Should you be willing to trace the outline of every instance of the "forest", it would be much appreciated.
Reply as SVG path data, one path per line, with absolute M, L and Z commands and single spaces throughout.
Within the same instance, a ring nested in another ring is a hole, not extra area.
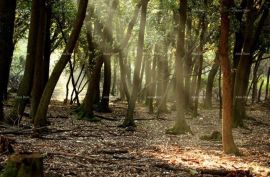
M 182 177 L 262 177 L 270 176 L 270 0 L 92 0 L 0 0 L 0 177 L 89 177 L 98 176 L 127 177 L 132 176 L 153 177 L 169 176 Z

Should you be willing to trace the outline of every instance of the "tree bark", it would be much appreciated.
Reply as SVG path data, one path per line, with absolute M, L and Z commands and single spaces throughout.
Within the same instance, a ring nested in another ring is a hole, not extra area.
M 261 102 L 261 94 L 262 88 L 264 84 L 264 80 L 263 79 L 260 85 L 258 93 L 258 97 L 257 101 L 260 102 Z
M 243 121 L 246 117 L 246 108 L 245 108 L 249 78 L 252 62 L 254 51 L 256 50 L 257 38 L 259 37 L 266 19 L 269 13 L 269 8 L 264 8 L 260 14 L 256 16 L 257 13 L 253 7 L 254 3 L 253 1 L 247 1 L 247 9 L 248 9 L 246 21 L 246 26 L 244 36 L 244 41 L 240 58 L 236 73 L 234 88 L 234 95 L 233 118 L 233 127 L 239 127 L 237 126 L 244 127 Z
M 188 125 L 185 118 L 185 109 L 184 105 L 185 101 L 184 77 L 184 68 L 185 46 L 185 30 L 187 15 L 187 0 L 179 0 L 180 6 L 178 10 L 179 15 L 179 19 L 177 21 L 178 29 L 177 44 L 175 60 L 176 83 L 176 117 L 175 124 L 173 128 L 168 130 L 167 133 L 176 134 L 181 134 L 185 133 L 190 132 L 192 133 L 189 126 Z
M 232 88 L 231 67 L 229 57 L 229 49 L 228 45 L 229 35 L 230 24 L 229 13 L 228 8 L 229 10 L 233 2 L 232 0 L 221 0 L 222 5 L 221 14 L 221 27 L 219 50 L 219 55 L 222 73 L 223 73 L 223 82 L 222 86 L 223 92 L 223 99 L 222 103 L 223 107 L 222 122 L 222 139 L 223 149 L 225 153 L 238 153 L 238 149 L 237 149 L 233 139 L 232 130 L 232 105 L 233 101 L 232 96 Z
M 3 0 L 5 1 L 0 1 L 0 74 L 1 72 L 0 81 L 0 122 L 4 121 L 3 104 L 4 99 L 7 95 L 7 91 L 9 76 L 10 67 L 12 59 L 14 47 L 13 41 L 14 25 L 15 18 L 16 0 L 11 0 L 7 1 Z
M 40 3 L 42 3 L 38 0 L 34 0 L 32 1 L 31 14 L 31 19 L 29 33 L 27 49 L 27 53 L 25 67 L 24 74 L 19 86 L 17 95 L 17 99 L 15 103 L 14 109 L 12 112 L 11 118 L 15 120 L 16 119 L 18 119 L 18 114 L 21 118 L 23 114 L 25 109 L 26 104 L 29 102 L 30 96 L 32 89 L 34 73 L 35 64 L 36 48 L 36 42 L 38 37 L 39 21 L 39 11 Z
M 206 107 L 211 108 L 212 106 L 212 100 L 213 88 L 215 77 L 219 69 L 219 64 L 218 59 L 219 55 L 217 51 L 216 56 L 214 60 L 214 64 L 213 64 L 209 74 L 208 77 L 206 89 L 206 93 L 205 104 Z
M 133 119 L 134 111 L 138 94 L 139 90 L 140 76 L 141 65 L 143 56 L 144 40 L 145 31 L 146 21 L 147 7 L 149 0 L 145 0 L 142 2 L 141 17 L 140 24 L 140 28 L 138 42 L 137 50 L 137 54 L 134 71 L 133 82 L 133 86 L 130 99 L 128 103 L 128 108 L 126 117 L 122 125 L 123 127 L 134 126 L 135 126 L 134 117 Z
M 45 1 L 41 1 L 40 3 L 39 10 L 39 26 L 38 35 L 36 43 L 36 48 L 35 63 L 34 76 L 32 89 L 31 98 L 31 117 L 34 118 L 42 93 L 44 89 L 44 73 L 45 75 L 44 68 L 45 43 L 46 35 L 46 8 Z
M 267 79 L 266 86 L 265 100 L 265 101 L 268 100 L 269 86 L 270 72 L 270 66 L 268 69 Z
M 47 83 L 41 98 L 40 103 L 37 110 L 34 121 L 35 128 L 37 128 L 43 126 L 42 124 L 43 120 L 46 120 L 46 115 L 52 94 L 59 78 L 66 65 L 70 59 L 73 51 L 74 49 L 82 27 L 85 16 L 88 3 L 88 0 L 80 0 L 78 11 L 73 28 L 68 41 L 61 57 L 57 63 L 49 79 L 48 83 Z

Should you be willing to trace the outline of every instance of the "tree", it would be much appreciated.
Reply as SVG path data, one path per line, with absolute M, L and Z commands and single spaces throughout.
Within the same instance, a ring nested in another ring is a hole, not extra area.
M 35 115 L 34 122 L 35 128 L 37 128 L 42 126 L 47 123 L 46 122 L 46 115 L 52 94 L 59 78 L 66 65 L 70 59 L 74 49 L 80 33 L 83 23 L 85 16 L 88 3 L 88 0 L 80 0 L 77 14 L 71 34 L 64 50 L 61 57 L 55 66 L 49 79 L 47 83 L 41 98 L 37 111 Z
M 221 68 L 223 75 L 223 82 L 222 86 L 223 98 L 222 103 L 223 107 L 222 120 L 222 139 L 223 149 L 225 153 L 231 153 L 235 154 L 239 152 L 234 142 L 232 132 L 232 105 L 233 101 L 232 96 L 232 89 L 231 66 L 229 56 L 229 47 L 228 43 L 229 37 L 230 23 L 229 14 L 229 10 L 233 3 L 233 1 L 231 0 L 221 0 L 221 7 L 222 5 L 221 14 L 221 24 L 220 29 L 221 29 L 220 33 L 219 56 Z
M 206 91 L 205 106 L 211 108 L 212 106 L 212 98 L 213 92 L 214 80 L 219 68 L 218 58 L 219 56 L 218 51 L 214 60 L 214 64 L 212 66 L 210 72 L 208 76 Z
M 15 18 L 16 0 L 12 0 L 8 1 L 1 0 L 0 3 L 0 74 L 1 72 L 0 81 L 0 122 L 4 121 L 3 108 L 3 103 L 4 99 L 6 96 L 9 77 L 10 66 L 11 64 L 13 54 L 14 46 L 13 42 L 14 24 Z
M 147 7 L 149 0 L 143 0 L 142 3 L 141 15 L 140 28 L 138 41 L 137 52 L 136 62 L 135 64 L 133 82 L 133 86 L 130 99 L 128 104 L 128 108 L 126 117 L 122 125 L 120 126 L 126 127 L 131 126 L 135 126 L 135 123 L 133 117 L 135 106 L 139 90 L 140 76 L 141 65 L 143 56 L 144 41 L 145 27 L 146 23 L 146 19 Z
M 184 77 L 184 67 L 185 47 L 185 31 L 186 21 L 187 15 L 186 17 L 187 7 L 187 0 L 179 0 L 179 2 L 180 6 L 178 11 L 179 15 L 178 24 L 177 22 L 178 27 L 177 44 L 176 52 L 175 57 L 175 62 L 176 82 L 176 90 L 175 88 L 176 94 L 176 117 L 175 124 L 173 128 L 168 130 L 167 133 L 177 134 L 181 134 L 189 132 L 191 132 L 190 128 L 187 123 L 185 119 L 185 110 L 184 106 L 185 100 Z
M 245 108 L 249 79 L 250 73 L 254 54 L 257 49 L 258 51 L 258 42 L 257 38 L 261 35 L 264 24 L 268 16 L 269 12 L 268 2 L 264 1 L 260 2 L 257 6 L 254 1 L 247 1 L 246 6 L 248 10 L 246 16 L 246 20 L 241 30 L 244 30 L 243 36 L 243 40 L 242 45 L 238 48 L 240 48 L 240 52 L 234 55 L 240 55 L 237 62 L 237 66 L 236 70 L 234 88 L 234 95 L 233 118 L 233 123 L 234 127 L 240 127 L 244 126 L 243 121 L 246 117 L 246 106 Z M 255 7 L 258 6 L 259 8 Z

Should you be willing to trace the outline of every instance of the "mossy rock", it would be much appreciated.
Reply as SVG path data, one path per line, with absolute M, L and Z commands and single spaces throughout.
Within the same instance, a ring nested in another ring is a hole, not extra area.
M 221 141 L 222 139 L 222 134 L 218 131 L 214 131 L 210 134 L 212 135 L 204 135 L 200 137 L 201 140 L 214 141 Z

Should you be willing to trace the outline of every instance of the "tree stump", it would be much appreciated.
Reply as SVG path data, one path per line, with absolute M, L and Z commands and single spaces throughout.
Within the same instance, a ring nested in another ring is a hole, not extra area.
M 41 154 L 39 153 L 17 153 L 15 154 L 10 156 L 7 162 L 7 164 L 1 177 L 43 177 L 43 158 Z

